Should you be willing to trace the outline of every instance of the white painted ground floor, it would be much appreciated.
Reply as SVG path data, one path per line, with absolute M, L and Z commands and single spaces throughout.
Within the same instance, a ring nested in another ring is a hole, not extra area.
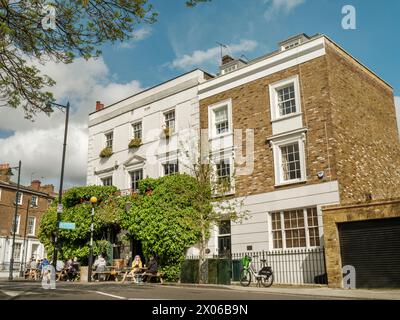
M 265 258 L 271 266 L 275 264 L 277 270 L 277 282 L 286 283 L 311 283 L 316 275 L 325 273 L 325 266 L 322 248 L 324 247 L 323 238 L 324 233 L 321 207 L 340 203 L 338 181 L 313 185 L 305 186 L 250 196 L 243 199 L 243 210 L 248 211 L 248 219 L 240 223 L 228 222 L 220 227 L 213 228 L 208 245 L 209 256 L 220 254 L 232 254 L 232 258 L 239 258 L 247 254 L 259 260 Z M 188 250 L 187 256 L 197 256 L 199 251 L 196 247 Z
M 24 239 L 20 237 L 16 237 L 15 241 L 14 252 L 14 262 L 16 266 L 20 266 L 21 263 L 28 262 L 32 257 L 36 259 L 41 259 L 45 257 L 45 251 L 44 246 L 40 243 L 38 239 L 34 238 L 27 238 L 24 245 Z M 12 248 L 12 244 L 13 240 L 12 237 L 0 237 L 0 277 L 7 277 L 11 258 Z

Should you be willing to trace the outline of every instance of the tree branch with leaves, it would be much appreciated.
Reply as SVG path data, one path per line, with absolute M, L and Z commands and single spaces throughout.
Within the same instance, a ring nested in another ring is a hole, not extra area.
M 45 103 L 53 98 L 49 90 L 56 83 L 47 76 L 41 74 L 38 68 L 33 66 L 33 62 L 42 64 L 49 60 L 64 63 L 70 63 L 77 57 L 88 59 L 101 55 L 100 46 L 106 43 L 113 43 L 127 41 L 133 38 L 133 32 L 140 24 L 151 24 L 155 22 L 158 15 L 148 0 L 54 0 L 50 2 L 46 0 L 16 1 L 5 0 L 0 0 L 0 107 L 7 106 L 15 108 L 22 107 L 27 118 L 31 118 L 39 112 L 43 112 Z M 45 30 L 41 25 L 48 15 L 49 4 L 55 9 L 55 27 Z M 186 3 L 187 7 L 192 7 L 203 0 L 193 0 Z

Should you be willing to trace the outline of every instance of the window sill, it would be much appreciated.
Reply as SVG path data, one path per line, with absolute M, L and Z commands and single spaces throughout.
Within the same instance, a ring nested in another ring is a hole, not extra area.
M 225 133 L 220 135 L 210 136 L 209 141 L 211 141 L 221 139 L 226 137 L 233 136 L 233 133 L 231 132 L 227 132 L 229 133 Z
M 302 112 L 298 112 L 298 113 L 289 114 L 289 115 L 277 118 L 271 120 L 271 123 L 274 123 L 286 120 L 300 116 L 302 116 L 303 113 Z
M 211 196 L 214 198 L 218 198 L 225 197 L 234 196 L 236 192 L 235 190 L 231 190 L 227 192 L 220 194 L 222 193 L 215 193 Z
M 283 187 L 288 186 L 294 185 L 305 184 L 307 183 L 307 180 L 297 180 L 295 181 L 290 181 L 277 184 L 274 185 L 275 188 Z

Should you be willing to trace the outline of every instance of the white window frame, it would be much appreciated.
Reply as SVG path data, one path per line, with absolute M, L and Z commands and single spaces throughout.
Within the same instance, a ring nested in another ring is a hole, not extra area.
M 20 194 L 20 198 L 18 199 L 17 197 L 17 201 L 18 200 L 16 204 L 21 205 L 23 204 L 23 192 L 19 191 L 18 194 L 19 196 Z
M 162 122 L 163 121 L 162 127 L 166 129 L 167 128 L 166 123 L 166 115 L 169 113 L 174 112 L 174 127 L 171 133 L 173 134 L 177 132 L 178 125 L 177 120 L 177 115 L 176 108 L 174 108 L 164 111 L 163 112 Z
M 32 195 L 31 197 L 30 206 L 37 207 L 38 207 L 38 205 L 39 197 L 35 195 Z M 33 203 L 32 200 L 35 199 L 37 200 Z
M 21 262 L 22 260 L 23 247 L 24 244 L 22 242 L 16 241 L 15 240 L 14 247 L 14 262 Z M 19 257 L 15 258 L 16 250 L 16 246 L 18 243 L 21 247 L 20 248 Z M 11 259 L 12 251 L 12 250 L 10 250 L 10 257 Z M 11 244 L 12 246 L 12 241 Z
M 269 85 L 270 106 L 271 112 L 271 118 L 272 122 L 293 117 L 298 115 L 302 113 L 300 86 L 299 76 L 298 75 L 279 81 Z M 294 85 L 295 93 L 296 112 L 284 116 L 280 116 L 279 108 L 278 95 L 278 90 L 293 84 Z
M 275 186 L 279 186 L 305 182 L 307 178 L 306 166 L 305 151 L 305 133 L 285 137 L 271 141 L 273 149 L 274 157 L 275 184 Z M 297 179 L 287 180 L 283 180 L 284 175 L 282 165 L 282 156 L 281 147 L 282 147 L 296 143 L 297 142 L 299 146 L 300 165 L 301 173 L 301 178 Z
M 170 159 L 167 161 L 163 161 L 161 164 L 161 175 L 159 176 L 163 177 L 168 176 L 165 173 L 165 169 L 164 165 L 176 163 L 178 166 L 178 172 L 174 173 L 177 174 L 181 173 L 180 168 L 181 170 L 178 158 L 173 158 L 175 159 Z
M 112 182 L 111 186 L 115 185 L 114 184 L 114 180 L 113 175 L 106 175 L 102 177 L 100 177 L 102 187 L 103 186 L 107 186 L 105 185 L 104 184 L 104 180 L 110 179 L 111 177 Z
M 136 168 L 128 171 L 129 175 L 130 183 L 130 189 L 134 192 L 140 191 L 138 190 L 140 189 L 134 190 L 132 187 L 133 182 L 132 179 L 132 174 L 135 172 L 141 171 L 142 173 L 142 179 L 139 181 L 143 181 L 141 180 L 145 179 L 144 172 L 144 170 L 141 166 L 140 168 Z
M 143 142 L 143 121 L 141 120 L 137 120 L 139 121 L 132 122 L 131 125 L 132 134 L 131 135 L 132 139 L 135 139 L 136 138 L 135 133 L 134 126 L 140 124 L 141 126 L 141 138 L 140 138 Z
M 217 171 L 217 164 L 218 164 L 222 161 L 229 161 L 230 167 L 230 190 L 228 190 L 222 195 L 230 195 L 235 194 L 235 182 L 234 171 L 235 167 L 234 164 L 234 160 L 232 156 L 224 155 L 226 156 L 222 155 L 213 160 L 212 163 L 214 170 L 215 174 L 214 172 L 212 179 L 214 184 L 218 185 L 218 179 L 219 179 Z M 215 196 L 221 196 L 221 194 L 216 193 Z
M 268 219 L 269 243 L 269 247 L 271 251 L 282 251 L 302 249 L 308 249 L 319 248 L 323 247 L 323 237 L 322 239 L 323 234 L 322 221 L 320 215 L 320 210 L 318 206 L 310 206 L 303 208 L 298 208 L 279 210 L 268 212 Z M 288 211 L 295 211 L 297 210 L 303 210 L 303 215 L 305 232 L 306 242 L 306 247 L 301 247 L 287 248 L 286 243 L 286 234 L 285 229 L 284 213 Z M 308 222 L 307 209 L 315 209 L 317 210 L 317 214 L 319 239 L 320 243 L 319 246 L 310 246 L 310 234 Z M 280 230 L 282 233 L 282 248 L 274 248 L 273 238 L 272 219 L 272 213 L 280 213 L 281 226 Z
M 28 219 L 27 232 L 28 230 L 27 234 L 30 236 L 35 236 L 36 226 L 36 217 L 29 216 Z M 33 219 L 33 223 L 32 230 L 33 228 L 33 233 L 29 232 L 29 222 L 30 219 Z
M 210 141 L 212 139 L 219 138 L 233 134 L 233 129 L 232 108 L 232 99 L 228 99 L 228 100 L 223 101 L 213 105 L 208 106 L 208 119 L 209 133 L 209 137 Z M 227 107 L 228 117 L 228 132 L 226 132 L 221 134 L 217 134 L 216 128 L 215 113 L 216 110 L 223 108 L 223 107 Z
M 21 215 L 18 214 L 17 217 L 17 227 L 15 233 L 18 234 L 19 234 L 20 230 Z M 12 234 L 14 232 L 13 228 L 14 220 L 14 215 L 12 218 L 11 230 Z
M 107 140 L 107 135 L 112 134 L 112 138 L 111 149 L 113 152 L 114 148 L 114 132 L 113 130 L 109 130 L 111 131 L 104 132 L 105 146 L 106 149 L 108 147 L 107 143 L 108 139 Z

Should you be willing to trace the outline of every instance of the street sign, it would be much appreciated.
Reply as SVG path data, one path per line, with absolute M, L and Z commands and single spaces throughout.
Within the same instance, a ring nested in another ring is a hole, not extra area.
M 57 213 L 62 213 L 63 211 L 63 205 L 62 204 L 58 204 L 57 207 Z
M 65 222 L 60 222 L 59 227 L 61 229 L 70 230 L 74 230 L 76 227 L 75 223 Z

